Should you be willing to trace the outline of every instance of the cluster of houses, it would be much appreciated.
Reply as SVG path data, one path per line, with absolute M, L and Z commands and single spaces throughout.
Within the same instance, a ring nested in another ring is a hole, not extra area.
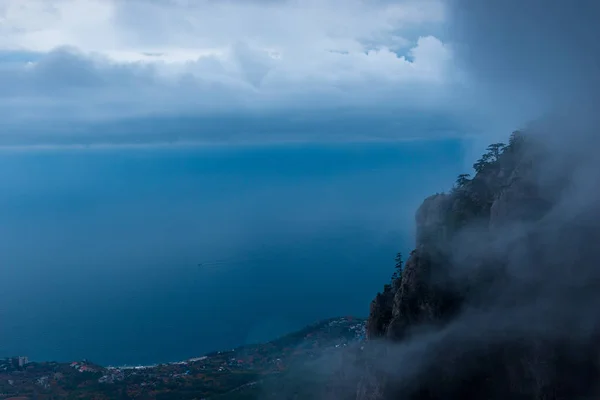
M 98 379 L 99 384 L 100 383 L 114 383 L 118 381 L 121 381 L 125 379 L 125 374 L 123 370 L 118 368 L 107 368 L 107 373 Z
M 23 368 L 30 362 L 27 356 L 18 356 L 16 357 L 12 357 L 0 359 L 0 371 L 10 371 L 14 369 Z
M 98 372 L 98 370 L 84 362 L 71 362 L 70 367 L 75 369 L 80 372 L 89 372 L 93 373 Z

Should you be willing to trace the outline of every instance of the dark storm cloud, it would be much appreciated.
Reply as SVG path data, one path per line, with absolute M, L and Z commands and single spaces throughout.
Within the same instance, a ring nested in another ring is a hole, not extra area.
M 474 78 L 489 85 L 495 90 L 507 85 L 515 92 L 534 91 L 538 98 L 548 100 L 548 95 L 554 104 L 563 104 L 576 98 L 583 102 L 583 97 L 596 99 L 600 83 L 600 47 L 597 42 L 600 32 L 600 2 L 593 0 L 499 0 L 449 0 L 450 39 L 456 43 L 457 61 Z

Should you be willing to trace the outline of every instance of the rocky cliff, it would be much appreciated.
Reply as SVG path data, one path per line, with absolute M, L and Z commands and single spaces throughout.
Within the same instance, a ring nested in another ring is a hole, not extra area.
M 425 200 L 416 214 L 417 242 L 400 276 L 373 299 L 366 333 L 372 350 L 378 354 L 367 365 L 358 389 L 358 400 L 391 399 L 572 399 L 597 397 L 600 373 L 599 318 L 600 293 L 599 274 L 600 251 L 594 249 L 600 238 L 599 204 L 588 198 L 587 208 L 574 205 L 573 196 L 582 194 L 572 185 L 591 164 L 576 159 L 562 160 L 560 165 L 538 137 L 514 132 L 508 145 L 494 144 L 474 166 L 476 176 L 460 175 L 451 193 L 434 195 Z M 585 178 L 592 179 L 600 174 L 589 173 Z M 579 215 L 585 208 L 587 217 Z

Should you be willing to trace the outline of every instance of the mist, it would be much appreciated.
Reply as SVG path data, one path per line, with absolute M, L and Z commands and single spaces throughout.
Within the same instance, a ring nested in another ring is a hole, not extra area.
M 526 143 L 520 151 L 509 185 L 495 201 L 490 217 L 474 218 L 447 242 L 416 243 L 420 256 L 431 258 L 435 269 L 428 283 L 433 291 L 450 294 L 446 299 L 460 299 L 460 309 L 448 319 L 413 322 L 403 334 L 400 343 L 373 340 L 370 344 L 366 366 L 350 367 L 347 373 L 362 380 L 358 391 L 359 399 L 455 399 L 595 398 L 600 392 L 596 383 L 600 368 L 598 363 L 600 255 L 600 162 L 597 156 L 600 50 L 595 42 L 599 32 L 600 4 L 594 1 L 488 1 L 450 0 L 448 30 L 459 65 L 467 74 L 476 94 L 491 108 L 490 130 L 505 115 L 508 121 L 528 103 L 528 123 L 511 128 L 525 131 Z

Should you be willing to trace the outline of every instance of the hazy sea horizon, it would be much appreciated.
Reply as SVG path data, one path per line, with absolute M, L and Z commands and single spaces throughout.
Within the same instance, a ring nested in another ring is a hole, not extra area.
M 414 226 L 414 212 L 425 196 L 447 189 L 463 166 L 463 142 L 450 140 L 357 144 L 298 144 L 253 146 L 82 150 L 2 151 L 0 159 L 0 356 L 26 355 L 35 360 L 68 361 L 85 358 L 104 365 L 147 364 L 175 361 L 246 344 L 270 340 L 322 319 L 347 315 L 366 317 L 370 301 L 392 273 L 395 253 L 411 249 Z

